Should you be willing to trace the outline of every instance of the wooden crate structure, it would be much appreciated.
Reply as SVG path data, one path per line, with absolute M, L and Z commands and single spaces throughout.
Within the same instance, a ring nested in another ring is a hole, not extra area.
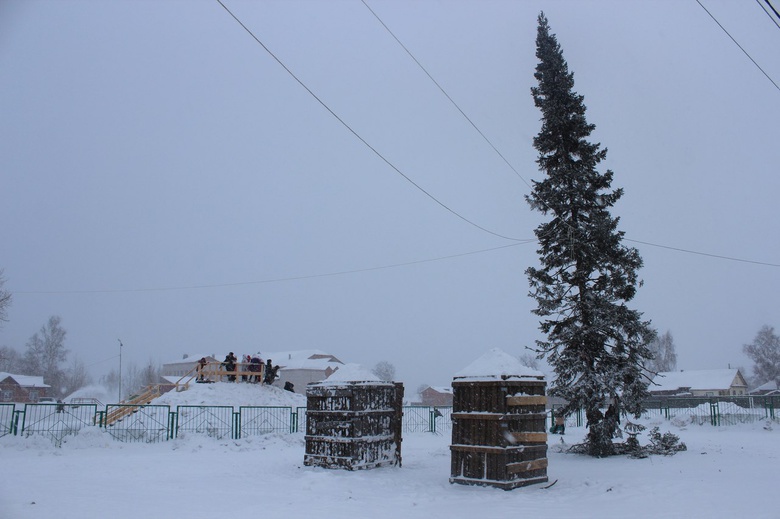
M 307 385 L 307 411 L 305 465 L 354 470 L 401 464 L 401 433 L 403 386 L 400 382 L 365 382 L 319 383 Z
M 506 490 L 547 481 L 546 384 L 543 377 L 507 377 L 490 380 L 453 380 L 452 438 L 451 453 L 451 483 L 499 487 Z

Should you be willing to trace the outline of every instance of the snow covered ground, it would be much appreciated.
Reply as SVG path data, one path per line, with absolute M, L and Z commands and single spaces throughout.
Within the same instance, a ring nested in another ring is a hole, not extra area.
M 424 433 L 406 434 L 403 443 L 403 466 L 355 472 L 304 467 L 304 434 L 277 434 L 238 440 L 221 440 L 190 434 L 160 444 L 118 443 L 100 429 L 83 430 L 57 449 L 46 437 L 0 437 L 0 519 L 111 517 L 115 519 L 178 517 L 235 517 L 320 518 L 369 517 L 373 519 L 529 517 L 582 518 L 684 518 L 780 518 L 780 501 L 774 493 L 780 473 L 780 426 L 770 427 L 764 422 L 732 426 L 675 425 L 657 418 L 643 424 L 678 434 L 689 449 L 670 457 L 654 456 L 641 460 L 618 457 L 599 460 L 564 452 L 566 445 L 583 440 L 585 429 L 568 427 L 566 437 L 550 436 L 548 473 L 552 487 L 531 486 L 510 491 L 450 484 L 450 437 Z M 186 392 L 165 394 L 158 402 L 174 405 L 305 405 L 305 398 L 273 388 L 244 384 L 201 384 Z

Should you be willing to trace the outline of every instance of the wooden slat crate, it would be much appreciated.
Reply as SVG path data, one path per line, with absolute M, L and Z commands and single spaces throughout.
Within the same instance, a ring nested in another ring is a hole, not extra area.
M 401 428 L 403 388 L 402 383 L 377 382 L 370 383 L 310 384 L 307 388 L 307 420 L 305 465 L 353 470 L 372 468 L 387 465 L 401 465 Z
M 509 378 L 505 380 L 483 380 L 475 381 L 467 379 L 453 381 L 453 423 L 451 453 L 451 483 L 492 486 L 509 490 L 518 487 L 547 481 L 546 388 L 544 380 Z

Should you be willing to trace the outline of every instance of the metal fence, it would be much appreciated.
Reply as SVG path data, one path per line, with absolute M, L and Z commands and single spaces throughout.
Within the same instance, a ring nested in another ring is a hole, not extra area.
M 139 442 L 152 443 L 166 440 L 171 438 L 175 419 L 169 405 L 153 405 L 133 406 L 121 404 L 108 404 L 106 408 L 106 417 L 118 412 L 124 413 L 123 417 L 104 426 L 109 433 L 114 439 L 125 442 Z
M 225 438 L 232 438 L 234 429 L 234 412 L 232 406 L 187 406 L 178 406 L 175 416 L 175 435 L 177 436 L 183 432 L 190 433 L 204 434 L 218 439 Z
M 752 396 L 745 397 L 691 397 L 681 398 L 653 399 L 646 402 L 644 416 L 659 416 L 668 420 L 683 419 L 699 425 L 708 423 L 713 426 L 734 425 L 741 423 L 748 423 L 765 420 L 778 421 L 780 417 L 776 411 L 780 401 L 780 397 Z
M 55 444 L 60 445 L 67 436 L 76 434 L 85 427 L 100 427 L 116 440 L 126 442 L 157 442 L 175 438 L 181 433 L 202 434 L 217 438 L 243 438 L 273 433 L 285 434 L 306 431 L 306 407 L 241 406 L 237 410 L 230 406 L 179 406 L 172 412 L 170 406 L 110 404 L 101 409 L 95 404 L 26 404 L 22 411 L 11 404 L 0 404 L 0 436 L 11 434 L 24 436 L 41 435 L 50 437 Z M 683 419 L 691 423 L 724 426 L 766 420 L 780 422 L 780 415 L 776 410 L 780 402 L 780 397 L 735 397 L 711 398 L 677 398 L 655 399 L 646 402 L 645 416 L 658 416 L 666 420 Z M 451 407 L 405 406 L 403 410 L 402 429 L 403 433 L 447 433 L 452 430 Z M 584 426 L 582 410 L 567 416 L 566 427 Z M 549 409 L 548 413 L 551 427 L 554 409 Z
M 432 407 L 426 406 L 406 406 L 403 408 L 402 431 L 407 433 L 420 432 L 426 432 L 441 433 L 451 431 L 452 427 L 451 415 L 453 407 L 449 406 Z
M 14 431 L 15 408 L 15 404 L 0 404 L 0 437 L 10 434 Z
M 241 438 L 272 433 L 288 433 L 297 432 L 293 425 L 294 424 L 292 407 L 269 407 L 241 406 L 239 409 L 239 431 L 237 437 Z
M 56 445 L 60 445 L 66 436 L 77 434 L 84 426 L 94 426 L 97 413 L 97 405 L 74 405 L 57 403 L 45 404 L 25 404 L 23 414 L 24 419 L 18 432 L 26 437 L 34 435 L 42 435 L 50 437 Z M 14 423 L 14 427 L 18 429 L 18 424 Z

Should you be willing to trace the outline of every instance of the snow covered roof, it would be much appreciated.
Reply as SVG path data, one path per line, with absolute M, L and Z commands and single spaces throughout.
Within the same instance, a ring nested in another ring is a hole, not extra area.
M 273 364 L 280 366 L 282 370 L 303 369 L 324 371 L 329 367 L 333 369 L 344 365 L 341 361 L 334 356 L 326 353 L 320 350 L 300 350 L 296 351 L 268 352 L 261 352 L 260 355 L 264 360 L 271 359 Z
M 382 381 L 379 377 L 369 370 L 364 368 L 358 364 L 351 363 L 342 365 L 325 380 L 315 385 L 329 385 L 347 383 L 362 383 L 366 382 L 373 383 L 381 383 L 387 381 Z
M 465 368 L 455 374 L 454 378 L 459 379 L 463 378 L 487 380 L 505 380 L 509 378 L 532 378 L 536 380 L 544 378 L 544 373 L 524 365 L 520 360 L 495 347 L 477 359 Z
M 169 364 L 188 363 L 194 363 L 203 358 L 212 358 L 216 360 L 218 358 L 211 354 L 205 354 L 198 353 L 194 354 L 185 354 L 188 356 L 185 358 L 180 358 L 163 363 L 167 365 Z
M 40 387 L 47 388 L 51 386 L 44 384 L 44 380 L 42 376 L 33 376 L 21 375 L 13 374 L 5 372 L 0 372 L 0 382 L 10 377 L 20 386 L 25 387 Z
M 777 391 L 780 389 L 775 381 L 771 381 L 757 387 L 753 389 L 750 393 L 763 392 L 772 392 Z
M 648 389 L 652 392 L 661 391 L 673 391 L 683 388 L 689 388 L 692 390 L 724 390 L 729 388 L 733 385 L 743 385 L 743 381 L 740 373 L 740 380 L 736 380 L 739 373 L 739 369 L 717 369 L 713 370 L 693 370 L 670 372 L 662 372 L 657 375 Z
M 432 389 L 438 393 L 451 394 L 453 393 L 453 390 L 451 386 L 428 386 L 427 390 L 428 389 Z

